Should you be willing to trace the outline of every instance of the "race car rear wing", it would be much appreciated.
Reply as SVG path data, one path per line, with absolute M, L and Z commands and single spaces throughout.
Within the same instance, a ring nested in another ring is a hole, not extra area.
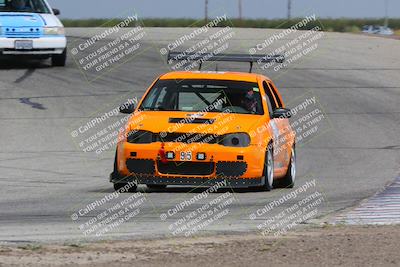
M 173 61 L 199 61 L 199 70 L 201 70 L 202 64 L 203 62 L 208 61 L 241 62 L 246 62 L 250 63 L 250 69 L 249 71 L 251 74 L 254 62 L 263 63 L 275 62 L 278 63 L 283 63 L 285 59 L 284 55 L 258 55 L 236 54 L 226 54 L 204 53 L 206 54 L 197 53 L 173 52 L 170 51 L 167 58 L 168 63 L 171 63 Z

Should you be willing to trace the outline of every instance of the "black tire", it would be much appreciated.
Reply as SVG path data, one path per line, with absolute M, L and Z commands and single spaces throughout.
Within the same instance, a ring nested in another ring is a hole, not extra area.
M 293 188 L 295 183 L 296 173 L 296 154 L 295 145 L 293 145 L 291 152 L 291 157 L 288 170 L 285 176 L 285 177 L 280 180 L 280 187 L 289 188 Z
M 114 183 L 114 190 L 116 191 L 120 191 L 124 186 L 128 185 L 128 183 Z M 136 192 L 137 189 L 137 185 L 133 185 L 135 186 L 131 186 L 128 190 L 128 192 Z
M 264 164 L 263 179 L 263 184 L 260 188 L 264 191 L 271 191 L 273 187 L 274 175 L 273 176 L 274 171 L 274 167 L 273 150 L 271 145 L 269 145 L 267 150 L 265 154 Z
M 118 191 L 127 185 L 129 183 L 122 182 L 118 182 L 123 180 L 123 177 L 118 173 L 117 160 L 117 150 L 115 154 L 114 166 L 113 171 L 110 176 L 112 182 L 113 181 L 114 181 L 114 185 L 113 183 L 114 189 L 116 191 Z M 128 192 L 136 192 L 137 188 L 137 185 L 133 186 L 131 186 L 128 190 Z
M 116 149 L 114 162 L 113 169 L 113 173 L 115 173 L 115 175 L 118 171 L 117 160 L 117 149 Z
M 168 186 L 166 185 L 161 185 L 149 184 L 146 186 L 150 189 L 154 189 L 156 190 L 160 189 L 164 189 Z
M 116 183 L 114 182 L 118 181 L 117 182 L 121 180 L 121 178 L 118 172 L 117 165 L 117 151 L 116 149 L 114 163 L 113 167 L 113 171 L 110 175 L 110 182 Z
M 52 65 L 52 66 L 57 67 L 62 67 L 66 65 L 67 53 L 66 49 L 65 49 L 62 54 L 52 55 L 51 59 Z
M 118 191 L 126 185 L 127 184 L 119 183 L 114 183 L 113 186 L 115 191 Z

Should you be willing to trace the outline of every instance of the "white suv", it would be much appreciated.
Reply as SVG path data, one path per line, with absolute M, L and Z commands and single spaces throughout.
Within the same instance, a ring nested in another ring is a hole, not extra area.
M 380 26 L 367 25 L 363 26 L 363 33 L 375 34 L 386 35 L 392 35 L 394 34 L 393 30 L 386 26 Z
M 0 0 L 0 55 L 25 55 L 43 58 L 51 58 L 53 66 L 65 66 L 66 60 L 66 40 L 64 27 L 60 21 L 56 16 L 60 14 L 59 10 L 55 9 L 51 9 L 46 0 Z

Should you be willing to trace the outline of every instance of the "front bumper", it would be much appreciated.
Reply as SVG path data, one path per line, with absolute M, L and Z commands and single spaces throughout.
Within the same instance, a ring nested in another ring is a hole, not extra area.
M 165 152 L 173 151 L 176 158 L 165 163 L 160 160 L 159 152 L 161 147 L 161 143 L 143 144 L 132 144 L 124 142 L 118 145 L 117 152 L 117 168 L 111 176 L 111 182 L 115 183 L 122 182 L 135 181 L 140 184 L 188 185 L 205 186 L 211 185 L 226 180 L 231 187 L 244 187 L 261 185 L 264 166 L 264 158 L 265 154 L 263 149 L 257 146 L 251 146 L 243 148 L 226 147 L 216 144 L 186 144 L 183 146 L 176 143 L 165 143 L 164 148 Z M 179 154 L 183 151 L 191 151 L 193 158 L 189 161 L 180 161 Z M 206 154 L 206 160 L 197 160 L 196 155 L 200 152 Z
M 67 42 L 65 35 L 58 37 L 53 37 L 31 38 L 10 38 L 0 37 L 0 54 L 5 55 L 43 55 L 62 54 L 66 48 Z M 15 50 L 15 40 L 32 40 L 33 44 L 33 50 Z

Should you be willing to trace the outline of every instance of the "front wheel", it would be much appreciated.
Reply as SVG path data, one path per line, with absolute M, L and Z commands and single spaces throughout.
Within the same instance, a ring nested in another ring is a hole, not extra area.
M 66 49 L 65 48 L 62 54 L 60 54 L 52 55 L 51 62 L 52 60 L 52 66 L 56 67 L 58 66 L 62 67 L 66 65 L 67 53 Z
M 262 190 L 267 191 L 271 191 L 273 187 L 274 175 L 274 165 L 273 154 L 273 150 L 272 148 L 268 148 L 268 149 L 265 156 L 264 166 L 263 177 L 263 181 Z
M 119 191 L 123 188 L 125 187 L 126 188 L 128 192 L 136 192 L 137 186 L 138 185 L 132 185 L 129 187 L 127 187 L 128 183 L 114 183 L 114 189 L 115 191 Z

